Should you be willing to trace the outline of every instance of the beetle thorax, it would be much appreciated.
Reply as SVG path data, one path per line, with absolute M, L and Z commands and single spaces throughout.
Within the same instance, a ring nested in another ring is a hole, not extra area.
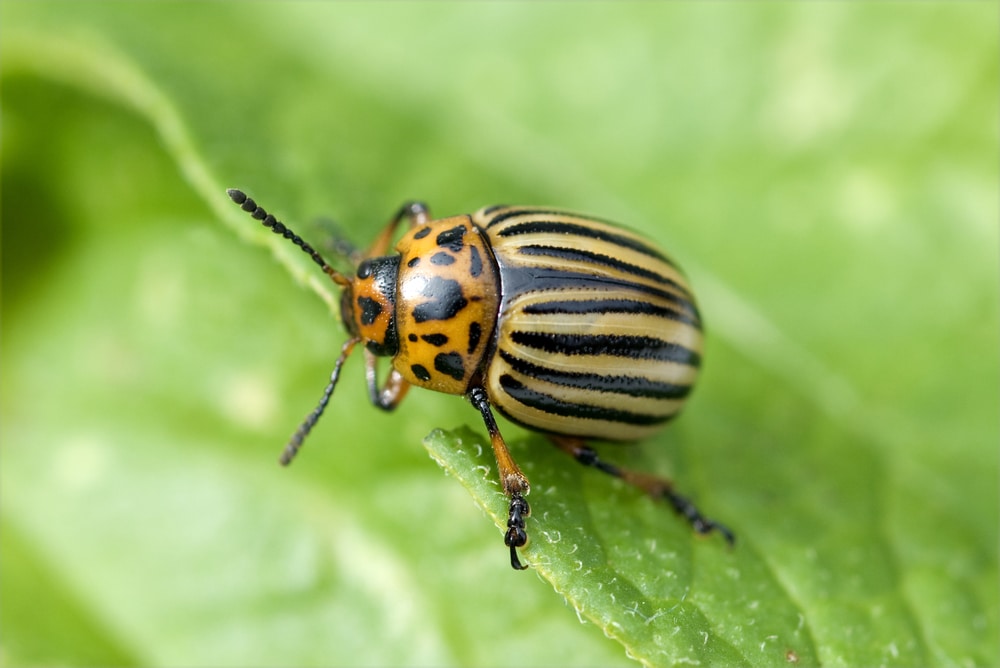
M 396 311 L 399 346 L 393 365 L 408 383 L 451 394 L 464 394 L 483 369 L 483 362 L 491 350 L 499 303 L 499 285 L 495 261 L 486 241 L 468 216 L 456 216 L 417 226 L 401 238 L 397 246 L 400 256 Z

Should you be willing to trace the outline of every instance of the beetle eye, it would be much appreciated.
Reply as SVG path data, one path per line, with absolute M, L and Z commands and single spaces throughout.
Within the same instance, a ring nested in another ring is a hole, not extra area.
M 369 278 L 372 274 L 372 268 L 370 260 L 365 260 L 360 263 L 357 269 L 356 276 L 360 279 L 364 279 Z

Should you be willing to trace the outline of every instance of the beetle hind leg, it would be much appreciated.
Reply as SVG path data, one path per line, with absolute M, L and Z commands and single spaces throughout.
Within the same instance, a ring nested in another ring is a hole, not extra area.
M 672 482 L 668 479 L 620 467 L 601 459 L 596 452 L 581 439 L 576 438 L 551 435 L 550 439 L 557 447 L 571 456 L 581 464 L 600 470 L 642 490 L 655 499 L 662 499 L 668 502 L 675 511 L 686 519 L 698 534 L 707 534 L 717 530 L 731 546 L 735 543 L 735 536 L 726 526 L 704 516 L 694 503 L 688 498 L 674 491 Z

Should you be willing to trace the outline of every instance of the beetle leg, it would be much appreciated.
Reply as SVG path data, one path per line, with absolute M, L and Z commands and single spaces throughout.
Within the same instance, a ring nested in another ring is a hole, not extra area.
M 520 571 L 526 568 L 518 558 L 517 549 L 527 544 L 528 536 L 525 530 L 525 520 L 530 514 L 530 506 L 524 497 L 531 491 L 529 481 L 513 459 L 495 421 L 486 392 L 482 387 L 475 387 L 467 395 L 473 406 L 479 410 L 489 433 L 503 490 L 509 499 L 507 530 L 504 541 L 510 550 L 511 567 Z
M 347 260 L 351 265 L 356 267 L 364 258 L 361 249 L 345 235 L 343 227 L 331 218 L 322 217 L 317 220 L 315 224 L 322 232 L 326 239 L 322 248 L 336 257 Z
M 392 241 L 398 226 L 404 219 L 408 221 L 411 227 L 424 224 L 430 221 L 429 209 L 424 203 L 414 201 L 403 204 L 369 248 L 364 257 L 379 257 L 385 255 L 392 245 Z
M 704 516 L 690 499 L 673 491 L 673 483 L 668 479 L 620 467 L 600 459 L 596 452 L 581 439 L 563 436 L 549 435 L 552 442 L 583 465 L 595 468 L 608 474 L 619 478 L 629 484 L 639 488 L 655 499 L 665 499 L 677 513 L 685 517 L 697 533 L 704 534 L 717 530 L 731 546 L 735 540 L 734 534 L 724 525 Z
M 405 396 L 410 387 L 409 383 L 403 379 L 402 375 L 393 368 L 382 387 L 378 388 L 377 371 L 377 356 L 365 348 L 366 378 L 370 400 L 373 405 L 386 411 L 391 411 L 395 409 Z

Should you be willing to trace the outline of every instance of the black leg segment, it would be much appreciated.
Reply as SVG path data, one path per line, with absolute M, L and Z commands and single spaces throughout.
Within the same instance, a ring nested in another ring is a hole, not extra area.
M 512 457 L 495 421 L 486 391 L 481 387 L 473 387 L 467 396 L 471 403 L 480 412 L 489 433 L 492 447 L 497 463 L 502 489 L 509 499 L 508 522 L 504 542 L 510 549 L 511 566 L 520 571 L 527 567 L 520 562 L 516 549 L 527 545 L 528 537 L 525 527 L 525 519 L 530 515 L 530 507 L 524 497 L 530 490 L 529 482 Z
M 528 538 L 525 529 L 525 519 L 530 513 L 530 508 L 527 502 L 519 492 L 512 494 L 509 507 L 508 530 L 503 541 L 510 549 L 511 567 L 517 570 L 523 570 L 528 567 L 521 563 L 517 554 L 517 548 L 523 547 L 527 542 Z
M 594 450 L 579 439 L 570 437 L 550 436 L 553 443 L 580 463 L 616 477 L 642 490 L 655 499 L 662 499 L 668 502 L 675 511 L 686 519 L 698 534 L 707 534 L 717 530 L 731 546 L 735 543 L 735 536 L 726 526 L 704 516 L 690 499 L 675 492 L 671 480 L 623 468 L 602 460 Z

